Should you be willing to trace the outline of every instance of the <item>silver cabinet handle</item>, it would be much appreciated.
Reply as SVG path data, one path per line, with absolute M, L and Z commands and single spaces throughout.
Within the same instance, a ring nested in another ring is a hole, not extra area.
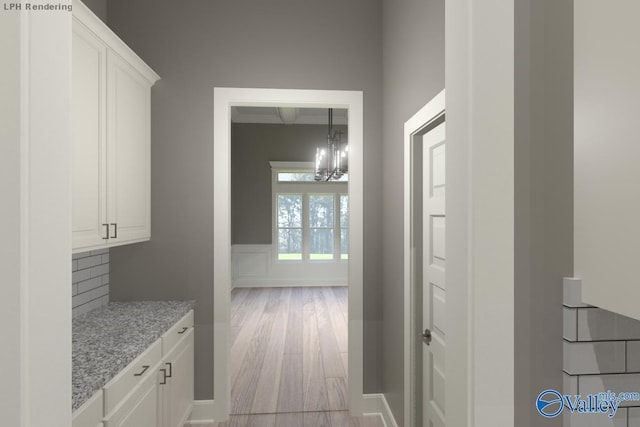
M 165 369 L 160 369 L 160 370 L 163 374 L 163 378 L 160 383 L 160 385 L 164 385 L 167 384 L 167 381 L 166 381 L 168 377 L 167 374 L 167 370 Z
M 183 334 L 190 328 L 186 327 L 183 327 L 181 331 L 178 332 L 178 334 Z
M 109 237 L 112 238 L 117 238 L 117 223 L 111 223 L 112 226 L 113 224 L 114 230 L 114 235 Z
M 103 223 L 102 226 L 106 226 L 106 232 L 105 237 L 102 237 L 103 240 L 105 240 L 109 239 L 109 224 L 105 223 Z
M 171 378 L 172 376 L 172 362 L 166 362 L 165 365 L 169 367 L 168 374 L 166 376 L 167 378 Z
M 141 376 L 148 370 L 150 366 L 148 365 L 143 365 L 142 370 L 140 373 L 134 374 L 134 376 Z

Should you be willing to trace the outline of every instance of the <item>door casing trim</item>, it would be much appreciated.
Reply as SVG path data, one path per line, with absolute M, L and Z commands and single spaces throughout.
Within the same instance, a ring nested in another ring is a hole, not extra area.
M 350 245 L 348 283 L 349 298 L 348 303 L 348 402 L 351 414 L 357 416 L 362 415 L 364 406 L 363 399 L 363 212 L 364 208 L 363 191 L 364 176 L 363 167 L 363 91 L 232 88 L 215 87 L 214 92 L 214 275 L 214 323 L 213 327 L 214 361 L 213 377 L 214 391 L 214 416 L 216 420 L 227 420 L 230 410 L 230 301 L 231 279 L 231 137 L 231 106 L 241 106 L 331 108 L 348 108 L 349 144 L 349 239 Z

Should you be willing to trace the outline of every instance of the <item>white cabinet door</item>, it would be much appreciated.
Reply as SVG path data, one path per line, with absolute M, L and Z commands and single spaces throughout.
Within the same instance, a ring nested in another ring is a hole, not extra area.
M 128 62 L 114 52 L 109 50 L 107 60 L 107 83 L 108 93 L 107 97 L 108 153 L 108 213 L 109 223 L 112 228 L 109 244 L 114 245 L 150 239 L 150 83 Z
M 105 73 L 106 65 L 106 45 L 81 23 L 74 19 L 72 44 L 72 115 L 73 119 L 72 134 L 72 234 L 73 248 L 86 247 L 94 247 L 106 244 L 106 214 L 106 130 L 105 126 L 106 108 L 106 78 Z
M 158 366 L 154 366 L 154 375 L 150 375 L 147 379 L 137 386 L 131 394 L 114 413 L 105 419 L 105 427 L 156 427 L 160 426 L 160 410 L 159 405 L 161 401 L 160 395 Z
M 193 327 L 164 358 L 165 368 L 171 376 L 167 380 L 163 390 L 163 417 L 165 421 L 164 427 L 181 427 L 190 413 L 194 396 L 194 331 Z

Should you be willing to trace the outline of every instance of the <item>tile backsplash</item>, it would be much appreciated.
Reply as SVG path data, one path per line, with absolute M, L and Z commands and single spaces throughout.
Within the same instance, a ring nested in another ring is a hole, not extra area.
M 584 396 L 608 391 L 621 392 L 640 392 L 640 321 L 582 303 L 580 280 L 567 277 L 564 281 L 563 310 L 563 357 L 564 393 Z M 565 409 L 563 414 L 565 427 L 640 427 L 640 401 L 622 402 L 614 418 L 603 414 L 571 414 Z
M 80 315 L 97 308 L 107 305 L 109 302 L 109 249 L 101 249 L 72 255 L 72 299 L 73 317 Z

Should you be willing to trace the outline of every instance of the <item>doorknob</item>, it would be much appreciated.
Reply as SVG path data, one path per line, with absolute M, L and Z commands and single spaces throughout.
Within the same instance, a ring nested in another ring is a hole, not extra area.
M 429 345 L 432 340 L 432 334 L 430 330 L 429 329 L 425 329 L 424 333 L 420 334 L 419 335 L 420 340 L 421 339 L 424 344 Z

